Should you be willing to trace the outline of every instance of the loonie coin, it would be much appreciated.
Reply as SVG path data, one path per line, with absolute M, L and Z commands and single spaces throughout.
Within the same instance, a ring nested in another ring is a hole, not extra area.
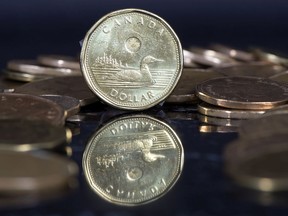
M 175 88 L 165 101 L 165 102 L 172 103 L 194 103 L 198 101 L 198 97 L 196 97 L 195 92 L 196 85 L 201 83 L 206 80 L 217 77 L 221 77 L 222 75 L 216 72 L 206 71 L 208 70 L 202 69 L 192 69 L 184 68 L 180 79 L 177 84 Z
M 283 66 L 278 65 L 274 65 L 270 63 L 259 62 L 255 62 L 255 63 L 244 64 L 225 66 L 216 68 L 212 68 L 211 71 L 228 76 L 250 76 L 257 77 L 270 78 L 270 76 L 279 74 L 286 70 Z
M 248 52 L 231 48 L 227 46 L 219 44 L 212 44 L 211 47 L 212 49 L 230 57 L 237 60 L 245 62 L 250 62 L 255 60 L 255 59 L 254 55 Z
M 260 110 L 265 109 L 270 109 L 276 106 L 284 104 L 288 101 L 288 86 L 284 84 L 273 81 L 268 79 L 252 77 L 242 77 L 223 77 L 211 79 L 200 84 L 196 88 L 196 93 L 199 98 L 204 101 L 208 103 L 224 107 L 238 109 L 256 109 Z
M 56 125 L 64 125 L 64 110 L 60 106 L 53 102 L 49 100 L 40 97 L 29 95 L 24 94 L 8 93 L 0 93 L 0 119 L 9 119 L 13 118 L 33 120 L 40 120 Z
M 70 56 L 54 55 L 41 55 L 37 57 L 37 60 L 40 64 L 52 67 L 65 68 L 74 69 L 80 71 L 80 61 L 75 58 Z
M 183 163 L 183 148 L 181 143 L 175 132 L 166 124 L 152 117 L 141 115 L 135 115 L 119 118 L 107 124 L 92 136 L 85 150 L 82 162 L 85 176 L 91 188 L 99 195 L 103 198 L 115 204 L 133 206 L 147 203 L 157 199 L 167 193 L 176 182 L 181 174 Z
M 40 64 L 36 61 L 32 60 L 12 60 L 7 63 L 7 69 L 14 71 L 26 73 L 36 75 L 56 76 L 80 76 L 81 72 L 78 70 L 66 68 L 56 68 L 38 65 Z
M 36 150 L 43 149 L 54 149 L 59 146 L 71 141 L 71 132 L 63 127 L 57 126 L 52 125 L 46 122 L 36 120 L 14 119 L 0 119 L 0 150 L 26 151 Z M 15 137 L 15 132 L 18 134 Z
M 69 118 L 69 117 L 74 115 L 78 113 L 80 110 L 80 103 L 78 99 L 69 96 L 61 95 L 52 95 L 49 94 L 45 95 L 41 95 L 41 97 L 52 101 L 59 105 L 64 109 L 65 113 L 65 118 Z
M 233 109 L 225 108 L 213 105 L 203 102 L 199 104 L 198 105 L 198 112 L 199 112 L 204 115 L 222 118 L 242 119 L 247 119 L 256 118 L 264 114 L 266 112 L 263 110 L 247 110 Z
M 284 113 L 285 114 L 269 115 L 264 115 L 260 118 L 252 119 L 242 123 L 240 128 L 239 129 L 239 133 L 240 137 L 252 139 L 256 139 L 264 137 L 269 137 L 273 135 L 277 135 L 286 134 L 288 133 L 288 127 L 287 129 L 288 121 L 288 115 Z
M 149 12 L 136 9 L 125 9 L 110 13 L 98 21 L 87 33 L 84 40 L 80 59 L 82 71 L 90 89 L 100 98 L 109 104 L 121 109 L 138 110 L 143 110 L 151 107 L 163 101 L 172 91 L 176 85 L 180 77 L 183 66 L 183 55 L 181 45 L 179 39 L 169 25 L 161 18 Z
M 80 101 L 80 105 L 83 106 L 96 102 L 98 99 L 90 90 L 87 86 L 85 81 L 83 77 L 79 76 L 72 76 L 70 77 L 56 77 L 49 79 L 26 84 L 20 87 L 15 89 L 15 93 L 20 93 L 36 95 L 45 95 L 50 94 L 68 96 L 78 99 Z
M 31 153 L 24 152 L 6 151 L 0 151 L 0 188 L 1 194 L 5 193 L 6 194 L 34 193 L 54 191 L 67 188 L 72 182 L 72 180 L 75 181 L 75 177 L 78 172 L 78 168 L 75 163 L 62 157 L 45 152 Z
M 268 192 L 288 190 L 288 173 L 286 164 L 288 163 L 288 157 L 287 133 L 283 136 L 274 136 L 264 139 L 244 140 L 240 140 L 229 144 L 225 151 L 226 165 L 226 172 L 238 183 L 243 186 L 254 189 Z

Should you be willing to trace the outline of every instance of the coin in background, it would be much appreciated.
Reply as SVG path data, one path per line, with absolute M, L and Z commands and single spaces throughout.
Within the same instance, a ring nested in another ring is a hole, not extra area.
M 280 56 L 273 53 L 266 52 L 258 48 L 254 49 L 252 51 L 257 60 L 269 62 L 275 64 L 282 65 L 286 67 L 288 66 L 288 59 Z
M 77 61 L 77 58 L 71 56 L 55 55 L 41 55 L 37 57 L 37 60 L 40 64 L 53 67 L 65 68 L 74 69 L 80 71 L 80 63 L 78 59 Z
M 78 172 L 78 168 L 75 163 L 63 157 L 46 152 L 28 153 L 9 151 L 0 151 L 0 189 L 1 193 L 9 194 L 38 193 L 50 192 L 68 188 L 71 183 L 75 183 L 76 179 L 75 178 Z
M 26 73 L 15 71 L 5 69 L 4 71 L 3 69 L 3 73 L 6 79 L 13 80 L 23 82 L 32 82 L 41 80 L 53 77 L 51 76 L 44 75 L 38 74 L 40 75 Z
M 238 127 L 230 126 L 211 125 L 206 124 L 204 125 L 200 125 L 199 128 L 199 132 L 204 133 L 234 133 L 238 132 Z
M 77 99 L 80 101 L 80 105 L 83 106 L 96 102 L 98 99 L 90 90 L 87 86 L 87 85 L 83 77 L 79 76 L 72 76 L 70 77 L 57 77 L 41 81 L 26 84 L 20 87 L 15 89 L 16 94 L 17 93 L 22 93 L 36 95 L 45 95 L 49 94 L 58 95 L 69 96 Z
M 265 112 L 265 110 L 247 110 L 233 109 L 225 108 L 213 105 L 203 102 L 199 104 L 198 105 L 198 112 L 202 113 L 200 114 L 216 117 L 223 118 L 242 119 L 247 119 L 256 118 L 264 114 Z
M 136 115 L 119 118 L 107 124 L 92 136 L 85 150 L 82 162 L 85 176 L 91 188 L 99 195 L 103 198 L 115 204 L 133 206 L 147 203 L 157 199 L 165 194 L 175 184 L 181 173 L 183 164 L 183 147 L 176 133 L 166 124 L 152 117 L 141 115 Z
M 196 88 L 196 92 L 198 97 L 202 100 L 208 103 L 229 108 L 240 109 L 253 109 L 257 110 L 268 109 L 284 104 L 288 101 L 288 86 L 284 84 L 273 81 L 268 79 L 252 77 L 242 77 L 223 77 L 211 79 L 200 84 Z
M 15 118 L 22 119 L 35 120 L 39 120 L 47 122 L 51 124 L 58 125 L 64 125 L 65 118 L 64 114 L 64 110 L 57 104 L 49 100 L 40 97 L 29 95 L 24 94 L 8 93 L 0 93 L 0 119 L 10 119 Z
M 238 127 L 243 123 L 241 122 L 245 121 L 247 120 L 240 119 L 222 118 L 215 117 L 203 115 L 202 114 L 198 114 L 197 117 L 200 122 L 205 123 L 210 125 L 223 126 L 234 127 Z
M 284 72 L 276 74 L 270 77 L 269 78 L 275 81 L 286 83 L 288 83 L 288 71 L 284 71 Z
M 159 103 L 169 96 L 179 80 L 183 66 L 183 55 L 181 45 L 179 39 L 169 25 L 161 18 L 147 11 L 135 9 L 124 9 L 108 14 L 97 22 L 88 32 L 84 40 L 81 53 L 81 65 L 82 71 L 90 89 L 100 98 L 109 104 L 118 108 L 133 110 L 142 110 L 147 109 Z

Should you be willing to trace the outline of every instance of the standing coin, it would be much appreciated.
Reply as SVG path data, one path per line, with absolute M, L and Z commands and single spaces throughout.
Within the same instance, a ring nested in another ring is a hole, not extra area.
M 49 100 L 40 97 L 29 95 L 24 94 L 8 93 L 0 93 L 0 119 L 8 119 L 15 118 L 33 120 L 40 120 L 56 125 L 64 125 L 64 110 L 57 104 Z
M 149 12 L 136 9 L 127 9 L 113 12 L 100 19 L 88 32 L 84 40 L 81 52 L 81 66 L 83 74 L 88 84 L 89 88 L 103 100 L 111 105 L 121 109 L 140 110 L 149 108 L 161 102 L 170 94 L 177 83 L 180 77 L 183 66 L 183 55 L 181 45 L 179 39 L 169 25 L 161 18 Z
M 166 124 L 152 117 L 141 115 L 136 115 L 119 118 L 107 124 L 92 136 L 85 150 L 82 161 L 83 165 L 84 173 L 89 184 L 94 191 L 103 198 L 115 204 L 133 206 L 150 202 L 157 199 L 165 194 L 175 184 L 181 173 L 182 169 L 184 156 L 182 144 L 174 131 Z
M 81 106 L 87 105 L 95 102 L 99 100 L 98 99 L 90 90 L 87 86 L 83 77 L 81 76 L 73 76 L 69 77 L 57 77 L 41 81 L 26 84 L 20 87 L 15 89 L 15 92 L 20 93 L 36 95 L 40 95 L 40 96 L 49 94 L 69 96 L 75 98 L 79 100 Z
M 242 77 L 223 77 L 211 79 L 200 84 L 196 88 L 196 92 L 198 97 L 202 100 L 208 103 L 229 108 L 242 109 L 256 109 L 260 110 L 265 109 L 269 109 L 282 104 L 286 103 L 288 100 L 288 86 L 268 79 L 251 77 Z

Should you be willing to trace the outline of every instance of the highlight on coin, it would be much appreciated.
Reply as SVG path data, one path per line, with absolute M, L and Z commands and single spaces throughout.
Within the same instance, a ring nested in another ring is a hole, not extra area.
M 129 116 L 121 117 L 106 124 L 92 135 L 85 149 L 82 162 L 84 172 L 87 182 L 92 190 L 101 197 L 106 200 L 117 205 L 134 206 L 148 203 L 156 200 L 167 193 L 177 181 L 181 174 L 184 160 L 183 148 L 180 140 L 177 135 L 170 126 L 163 122 L 150 116 L 142 115 Z

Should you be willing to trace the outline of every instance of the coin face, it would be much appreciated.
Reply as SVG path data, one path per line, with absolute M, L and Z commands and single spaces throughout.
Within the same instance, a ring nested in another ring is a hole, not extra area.
M 276 106 L 281 105 L 287 102 L 288 98 L 288 86 L 265 78 L 247 77 L 236 76 L 234 77 L 223 77 L 211 79 L 200 84 L 196 88 L 196 92 L 198 97 L 202 100 L 208 103 L 229 108 L 240 109 L 256 109 L 260 110 L 265 109 L 270 109 Z
M 150 202 L 164 195 L 175 183 L 180 176 L 183 164 L 183 148 L 179 139 L 173 130 L 166 124 L 152 117 L 140 115 L 124 117 L 113 121 L 107 124 L 92 136 L 85 150 L 82 162 L 86 178 L 89 184 L 94 191 L 103 198 L 113 203 L 121 205 L 138 205 Z
M 83 74 L 91 90 L 106 102 L 118 108 L 134 110 L 142 110 L 154 106 L 166 98 L 172 91 L 180 77 L 183 66 L 183 55 L 181 45 L 176 35 L 169 25 L 164 20 L 157 16 L 146 11 L 135 9 L 126 9 L 111 13 L 99 20 L 88 32 L 84 40 L 82 49 L 80 62 Z
M 64 125 L 65 120 L 64 111 L 60 106 L 53 102 L 49 100 L 39 97 L 30 95 L 11 93 L 0 93 L 0 119 L 8 119 L 15 118 L 33 120 L 40 120 L 56 125 Z

